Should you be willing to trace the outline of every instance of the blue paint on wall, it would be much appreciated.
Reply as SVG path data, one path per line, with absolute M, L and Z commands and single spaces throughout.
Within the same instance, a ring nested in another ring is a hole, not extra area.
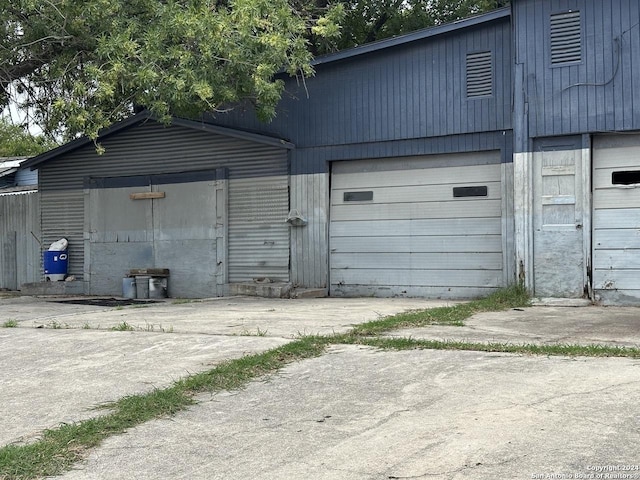
M 212 120 L 219 124 L 285 138 L 295 144 L 296 150 L 291 152 L 291 174 L 327 172 L 329 161 L 356 159 L 494 150 L 503 150 L 504 161 L 512 161 L 511 127 L 512 75 L 511 26 L 509 16 L 489 17 L 490 21 L 469 27 L 332 62 L 318 64 L 316 76 L 305 80 L 285 78 L 286 91 L 279 105 L 277 118 L 269 124 L 258 122 L 251 107 L 239 107 L 230 113 L 216 115 Z M 490 50 L 493 59 L 494 95 L 471 99 L 466 98 L 466 54 Z
M 516 61 L 523 66 L 524 89 L 521 101 L 527 103 L 524 109 L 530 138 L 594 132 L 640 130 L 640 45 L 640 1 L 630 0 L 513 0 L 513 19 Z M 550 64 L 550 15 L 570 11 L 580 11 L 582 34 L 582 61 L 561 66 Z M 527 149 L 527 145 L 519 145 L 516 150 Z

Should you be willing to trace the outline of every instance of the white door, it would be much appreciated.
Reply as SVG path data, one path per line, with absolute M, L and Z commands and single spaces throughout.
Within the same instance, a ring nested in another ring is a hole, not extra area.
M 595 294 L 606 304 L 640 304 L 640 135 L 594 136 L 593 147 L 593 156 L 594 170 L 593 178 L 594 200 L 593 239 L 593 256 L 594 260 L 593 277 Z
M 588 229 L 585 230 L 585 210 L 589 191 L 587 169 L 584 164 L 584 159 L 580 137 L 571 137 L 558 139 L 546 139 L 537 142 L 534 148 L 533 163 L 533 194 L 534 292 L 536 296 L 546 297 L 578 298 L 583 296 L 588 289 L 587 260 L 589 254 L 588 241 Z
M 330 242 L 330 279 L 332 295 L 412 296 L 465 298 L 486 294 L 503 285 L 501 170 L 499 151 L 483 153 L 446 155 L 392 159 L 335 162 L 332 167 Z

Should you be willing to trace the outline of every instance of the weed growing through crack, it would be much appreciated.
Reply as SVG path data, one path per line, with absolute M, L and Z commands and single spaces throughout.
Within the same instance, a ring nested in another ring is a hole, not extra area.
M 145 323 L 145 327 L 140 327 L 139 330 L 147 332 L 156 332 L 156 331 L 164 333 L 173 333 L 174 331 L 173 325 L 167 328 L 164 327 L 160 324 L 157 325 L 149 323 Z
M 132 331 L 136 329 L 131 325 L 125 321 L 122 322 L 110 328 L 110 330 L 115 331 Z
M 18 322 L 14 319 L 10 319 L 3 322 L 2 327 L 5 328 L 14 328 L 18 327 Z
M 485 298 L 450 306 L 401 313 L 355 326 L 349 334 L 356 336 L 367 336 L 378 335 L 391 330 L 432 325 L 463 326 L 466 319 L 477 313 L 489 311 L 500 311 L 512 308 L 516 308 L 530 305 L 530 297 L 524 288 L 519 286 L 512 286 L 501 290 Z

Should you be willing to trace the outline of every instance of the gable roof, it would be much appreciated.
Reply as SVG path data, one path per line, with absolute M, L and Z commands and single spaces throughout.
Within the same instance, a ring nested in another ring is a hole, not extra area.
M 334 53 L 317 57 L 312 62 L 313 66 L 329 63 L 354 57 L 428 38 L 437 36 L 494 21 L 511 17 L 511 7 L 504 7 L 486 13 L 477 15 L 453 22 L 423 29 L 399 36 L 381 40 Z
M 295 145 L 282 139 L 221 126 L 202 121 L 195 121 L 181 118 L 173 117 L 170 124 L 214 134 L 237 138 L 262 144 L 288 149 L 294 149 Z M 89 137 L 82 137 L 54 149 L 43 153 L 24 162 L 21 166 L 34 169 L 41 164 L 94 143 Z M 148 121 L 155 121 L 153 114 L 146 110 L 116 123 L 100 132 L 98 137 L 99 141 Z

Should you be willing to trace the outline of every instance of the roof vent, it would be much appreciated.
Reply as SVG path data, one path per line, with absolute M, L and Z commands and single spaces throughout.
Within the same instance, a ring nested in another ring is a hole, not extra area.
M 550 22 L 551 56 L 551 65 L 557 65 L 579 62 L 582 60 L 581 21 L 580 11 L 572 11 L 570 12 L 561 13 L 551 15 Z
M 483 52 L 467 54 L 466 61 L 466 72 L 467 98 L 474 98 L 478 97 L 491 96 L 493 92 L 493 81 L 492 52 Z

